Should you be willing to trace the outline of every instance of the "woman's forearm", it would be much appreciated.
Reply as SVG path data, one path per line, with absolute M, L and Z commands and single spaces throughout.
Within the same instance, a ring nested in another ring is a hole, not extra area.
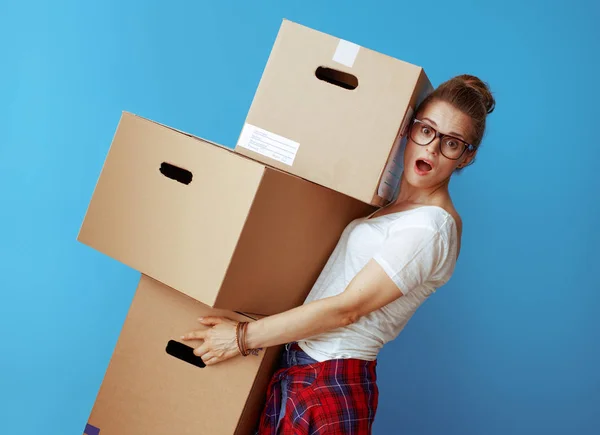
M 266 317 L 250 323 L 247 328 L 246 341 L 247 348 L 252 349 L 268 347 L 299 340 L 352 323 L 355 317 L 346 307 L 343 297 L 334 296 L 314 301 L 309 303 L 278 314 Z

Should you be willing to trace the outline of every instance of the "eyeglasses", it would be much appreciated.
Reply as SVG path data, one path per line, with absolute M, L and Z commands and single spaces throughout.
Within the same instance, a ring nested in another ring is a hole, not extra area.
M 442 134 L 426 123 L 418 119 L 414 118 L 409 133 L 410 138 L 418 145 L 425 146 L 433 142 L 436 138 L 440 137 L 440 151 L 443 156 L 452 160 L 457 160 L 468 150 L 469 154 L 475 151 L 477 147 L 453 136 Z

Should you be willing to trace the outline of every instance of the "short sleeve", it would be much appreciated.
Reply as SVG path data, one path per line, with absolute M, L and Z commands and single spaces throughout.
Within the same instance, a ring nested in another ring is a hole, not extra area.
M 439 231 L 427 226 L 411 226 L 398 229 L 391 229 L 381 248 L 373 255 L 373 259 L 380 265 L 404 295 L 431 279 L 444 262 L 447 256 L 443 238 Z

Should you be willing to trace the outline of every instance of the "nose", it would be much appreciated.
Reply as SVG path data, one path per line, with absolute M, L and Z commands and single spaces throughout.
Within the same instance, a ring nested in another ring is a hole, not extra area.
M 425 147 L 428 153 L 435 155 L 439 152 L 439 149 L 441 145 L 441 138 L 438 136 L 434 138 L 434 140 Z

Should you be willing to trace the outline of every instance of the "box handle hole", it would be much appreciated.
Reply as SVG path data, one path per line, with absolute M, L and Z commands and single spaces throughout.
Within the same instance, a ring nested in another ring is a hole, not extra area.
M 160 167 L 160 172 L 166 177 L 177 181 L 183 184 L 188 185 L 192 182 L 193 174 L 189 171 L 166 162 L 163 162 Z
M 318 79 L 342 88 L 350 90 L 353 90 L 357 88 L 359 83 L 357 77 L 351 74 L 341 71 L 326 67 L 318 67 L 315 72 L 315 74 Z
M 201 358 L 193 354 L 193 348 L 181 343 L 174 340 L 170 340 L 167 344 L 166 349 L 166 353 L 176 358 L 200 368 L 207 367 Z

